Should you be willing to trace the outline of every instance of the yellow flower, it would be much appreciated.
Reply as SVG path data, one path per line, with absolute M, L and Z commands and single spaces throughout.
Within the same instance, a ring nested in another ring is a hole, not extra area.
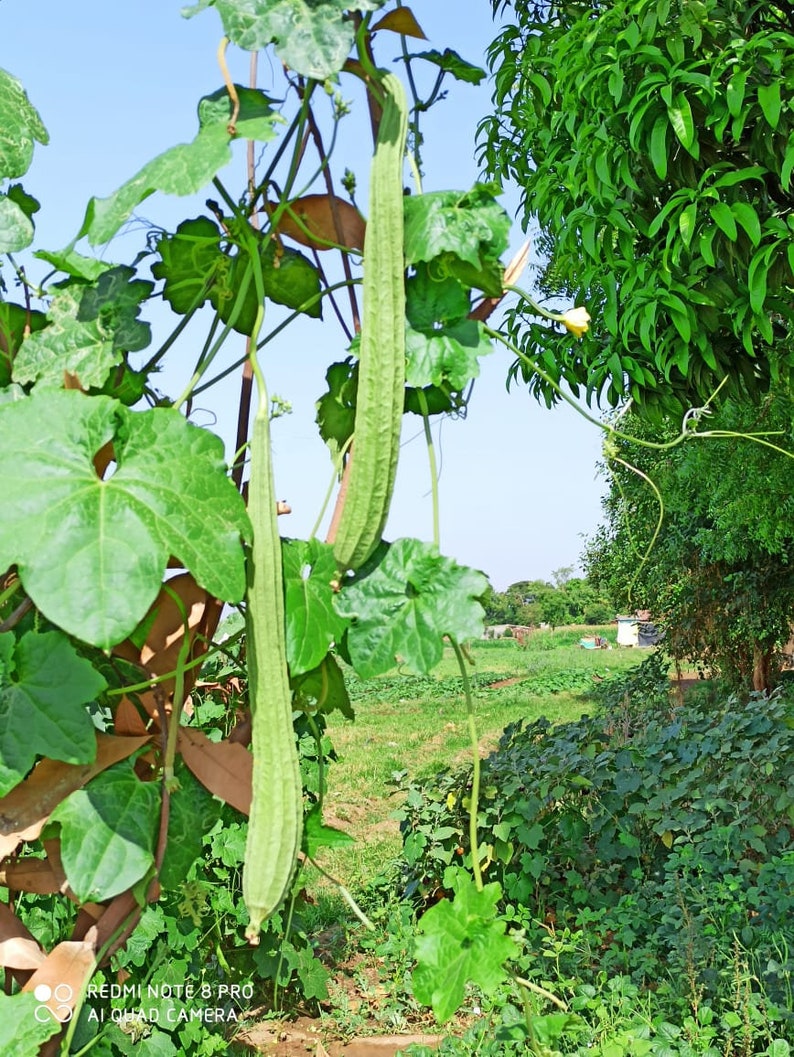
M 568 310 L 559 317 L 559 321 L 563 323 L 567 330 L 579 338 L 589 329 L 589 322 L 591 317 L 584 307 L 579 306 Z
M 451 811 L 455 807 L 456 801 L 456 797 L 454 793 L 451 792 L 447 794 L 446 803 L 447 809 Z

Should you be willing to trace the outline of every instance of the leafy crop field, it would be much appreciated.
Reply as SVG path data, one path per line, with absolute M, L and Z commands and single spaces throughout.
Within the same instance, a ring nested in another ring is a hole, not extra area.
M 329 770 L 326 814 L 328 822 L 345 830 L 356 839 L 355 845 L 327 854 L 328 869 L 356 887 L 368 885 L 399 847 L 398 823 L 387 816 L 403 802 L 402 787 L 408 778 L 426 778 L 442 767 L 457 765 L 469 758 L 469 740 L 461 683 L 453 651 L 448 648 L 441 663 L 430 676 L 395 674 L 364 681 L 349 675 L 349 692 L 356 714 L 355 723 L 336 718 L 327 730 L 338 758 Z M 505 726 L 518 720 L 545 717 L 551 722 L 572 721 L 590 709 L 589 692 L 599 683 L 638 664 L 648 649 L 584 650 L 578 643 L 582 635 L 600 634 L 614 644 L 613 626 L 582 629 L 538 630 L 525 647 L 510 639 L 476 643 L 470 651 L 472 682 L 476 704 L 476 719 L 483 755 L 494 748 Z

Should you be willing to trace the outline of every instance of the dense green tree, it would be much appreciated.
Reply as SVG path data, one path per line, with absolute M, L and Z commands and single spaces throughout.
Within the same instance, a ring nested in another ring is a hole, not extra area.
M 614 444 L 610 454 L 635 466 L 654 482 L 663 506 L 647 481 L 614 458 L 610 463 L 610 487 L 604 502 L 606 521 L 589 544 L 583 561 L 590 581 L 607 592 L 618 607 L 628 610 L 647 607 L 666 630 L 666 645 L 675 659 L 717 668 L 735 684 L 765 689 L 775 682 L 776 652 L 789 635 L 794 615 L 794 458 L 759 442 L 729 437 L 692 441 L 664 451 L 622 442 Z M 760 407 L 728 401 L 710 425 L 730 433 L 764 433 L 766 442 L 790 450 L 794 444 L 791 394 L 786 389 L 772 393 Z M 621 423 L 641 437 L 649 434 L 649 426 L 630 414 Z
M 517 181 L 522 194 L 523 224 L 537 229 L 545 263 L 539 282 L 545 295 L 563 295 L 587 306 L 594 321 L 580 343 L 516 308 L 507 325 L 515 341 L 554 379 L 616 405 L 629 396 L 648 414 L 674 413 L 702 404 L 722 384 L 721 396 L 765 393 L 777 379 L 787 378 L 794 361 L 792 287 L 794 283 L 794 194 L 790 185 L 794 163 L 794 4 L 721 0 L 492 0 L 505 25 L 489 49 L 495 79 L 495 110 L 480 124 L 482 158 L 491 178 Z M 559 397 L 525 360 L 513 367 L 549 405 Z

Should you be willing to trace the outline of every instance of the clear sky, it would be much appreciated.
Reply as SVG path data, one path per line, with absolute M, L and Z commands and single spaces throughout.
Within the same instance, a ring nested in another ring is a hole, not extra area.
M 75 237 L 89 196 L 109 194 L 156 154 L 195 135 L 197 101 L 221 85 L 215 59 L 222 25 L 212 9 L 188 21 L 180 17 L 180 0 L 140 0 L 128 5 L 99 0 L 1 0 L 0 5 L 0 65 L 20 79 L 50 132 L 51 145 L 37 148 L 34 165 L 22 183 L 44 205 L 37 219 L 36 248 L 59 249 Z M 445 420 L 434 428 L 441 464 L 441 545 L 444 553 L 486 572 L 498 590 L 519 579 L 548 578 L 554 568 L 577 564 L 584 536 L 597 527 L 604 481 L 596 475 L 601 433 L 565 406 L 548 411 L 518 387 L 505 392 L 510 355 L 497 350 L 483 361 L 466 421 Z M 346 354 L 344 337 L 326 308 L 324 324 L 308 321 L 271 346 L 264 363 L 270 390 L 292 403 L 294 413 L 273 423 L 278 491 L 294 510 L 281 521 L 283 533 L 302 537 L 309 533 L 331 476 L 331 462 L 314 426 L 314 401 L 322 394 L 325 366 Z M 490 85 L 474 86 L 449 81 L 449 98 L 428 115 L 425 123 L 424 190 L 467 189 L 478 177 L 474 143 L 477 122 L 489 109 Z M 470 62 L 484 65 L 484 50 L 494 34 L 490 0 L 415 0 L 410 6 L 430 41 L 414 50 L 453 48 Z M 428 540 L 432 534 L 428 467 L 419 418 L 408 416 L 388 539 L 411 535 Z M 370 147 L 361 94 L 352 78 L 344 78 L 341 92 L 355 107 L 335 154 L 338 169 L 351 168 L 365 185 Z M 212 427 L 232 445 L 238 386 L 236 378 L 198 404 L 194 420 Z M 180 220 L 202 213 L 205 194 L 194 200 L 150 198 L 141 205 L 138 216 L 172 230 Z M 190 325 L 175 367 L 157 384 L 174 395 L 180 391 L 202 336 L 202 327 Z M 131 259 L 145 244 L 145 227 L 139 224 L 98 252 L 112 260 Z M 285 86 L 272 52 L 260 65 L 260 87 L 281 99 Z M 155 348 L 177 321 L 164 305 L 146 309 L 153 326 Z M 245 178 L 242 152 L 221 176 L 236 189 Z M 230 63 L 236 80 L 247 82 L 248 56 L 231 48 Z M 516 251 L 524 239 L 516 223 L 510 250 Z M 512 216 L 517 208 L 517 193 L 503 199 Z M 238 345 L 228 353 L 229 361 L 242 353 Z

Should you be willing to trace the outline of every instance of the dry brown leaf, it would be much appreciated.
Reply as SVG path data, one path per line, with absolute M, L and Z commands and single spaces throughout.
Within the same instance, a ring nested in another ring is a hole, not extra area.
M 95 967 L 95 952 L 91 943 L 84 941 L 65 941 L 57 944 L 24 985 L 22 991 L 35 991 L 42 1004 L 46 1005 L 56 1019 L 62 1023 L 69 1020 L 84 986 L 93 974 Z
M 21 858 L 10 861 L 4 870 L 0 870 L 0 884 L 15 891 L 42 894 L 51 894 L 61 891 L 63 880 L 50 862 L 46 859 Z
M 340 245 L 353 249 L 363 250 L 366 225 L 364 219 L 356 208 L 345 200 L 335 196 L 323 195 L 307 195 L 292 202 L 280 218 L 275 228 L 279 235 L 290 238 L 302 245 L 319 250 L 331 249 Z M 272 210 L 277 209 L 277 203 L 269 202 L 267 207 Z M 334 217 L 334 212 L 339 225 L 338 232 Z
M 252 789 L 252 757 L 250 752 L 240 744 L 227 741 L 212 742 L 200 731 L 187 727 L 180 727 L 178 747 L 187 766 L 197 779 L 213 794 L 245 814 L 249 814 Z
M 505 286 L 514 285 L 528 263 L 530 244 L 527 240 L 505 269 L 503 283 Z M 481 321 L 487 320 L 504 298 L 505 292 L 501 296 L 483 299 L 477 307 L 470 312 L 469 318 Z
M 406 7 L 399 7 L 389 12 L 370 28 L 373 33 L 383 29 L 387 29 L 399 34 L 420 39 L 427 39 L 411 10 Z
M 0 859 L 12 853 L 21 842 L 37 838 L 51 813 L 66 796 L 85 785 L 89 780 L 112 765 L 128 757 L 148 741 L 150 737 L 117 737 L 97 732 L 97 752 L 95 762 L 88 764 L 74 765 L 48 759 L 41 760 L 28 778 L 18 785 L 5 797 L 0 800 Z
M 146 725 L 134 703 L 125 695 L 120 701 L 114 712 L 114 729 L 116 734 L 123 737 L 132 736 L 141 736 L 146 734 Z M 146 710 L 154 718 L 158 718 L 155 695 L 151 692 L 140 695 L 139 699 Z
M 35 970 L 44 962 L 46 955 L 42 948 L 22 923 L 4 903 L 0 903 L 0 965 L 10 969 L 27 970 Z

